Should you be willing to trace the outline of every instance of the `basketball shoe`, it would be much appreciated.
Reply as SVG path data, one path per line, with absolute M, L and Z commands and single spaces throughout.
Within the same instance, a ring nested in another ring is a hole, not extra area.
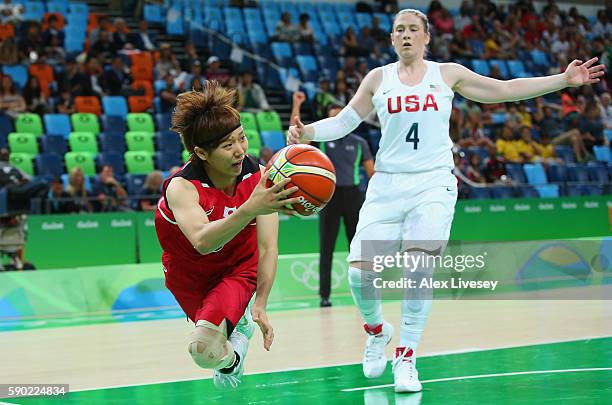
M 418 377 L 418 372 L 416 369 L 416 358 L 412 349 L 405 347 L 396 347 L 395 357 L 393 361 L 393 368 L 395 391 L 396 393 L 409 392 L 418 392 L 422 390 L 422 385 Z
M 246 310 L 229 339 L 233 347 L 237 357 L 236 361 L 233 367 L 229 369 L 217 370 L 214 371 L 213 380 L 215 387 L 222 389 L 236 389 L 241 382 L 241 379 L 244 372 L 244 362 L 248 349 L 250 340 L 254 332 L 254 322 L 252 318 L 249 305 Z
M 383 323 L 374 328 L 369 328 L 367 324 L 364 324 L 364 328 L 368 335 L 363 360 L 363 373 L 366 378 L 376 378 L 382 375 L 386 368 L 387 360 L 385 353 L 385 347 L 391 340 L 393 333 L 393 329 L 392 325 L 384 321 Z

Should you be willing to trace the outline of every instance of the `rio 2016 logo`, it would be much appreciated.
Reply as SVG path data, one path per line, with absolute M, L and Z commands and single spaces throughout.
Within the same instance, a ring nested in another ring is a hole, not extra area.
M 290 272 L 293 279 L 301 283 L 310 290 L 318 291 L 319 287 L 319 262 L 317 258 L 309 261 L 296 260 L 291 262 Z M 332 263 L 331 284 L 331 288 L 334 289 L 338 288 L 346 277 L 347 265 L 345 261 L 338 259 L 334 259 Z
M 314 213 L 318 213 L 320 210 L 320 208 L 316 206 L 302 196 L 299 196 L 299 201 L 298 203 L 304 207 L 306 211 L 311 211 Z

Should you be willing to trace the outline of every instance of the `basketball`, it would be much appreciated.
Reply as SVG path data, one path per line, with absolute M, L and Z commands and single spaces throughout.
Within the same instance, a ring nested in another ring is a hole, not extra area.
M 286 189 L 296 186 L 300 189 L 287 198 L 300 198 L 300 203 L 293 204 L 290 208 L 296 210 L 300 215 L 308 216 L 318 212 L 330 201 L 335 190 L 336 179 L 334 166 L 328 157 L 318 149 L 309 145 L 298 144 L 288 146 L 278 151 L 269 161 L 266 168 L 271 169 L 266 185 L 270 187 L 287 177 L 291 178 L 291 182 L 287 184 Z

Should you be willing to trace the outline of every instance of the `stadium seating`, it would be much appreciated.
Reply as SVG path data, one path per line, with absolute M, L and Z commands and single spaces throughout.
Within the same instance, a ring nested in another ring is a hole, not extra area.
M 71 172 L 73 168 L 77 167 L 81 168 L 86 176 L 92 176 L 96 175 L 96 171 L 95 164 L 93 156 L 89 153 L 85 152 L 71 152 L 66 153 L 64 157 L 66 168 L 67 173 Z
M 155 132 L 155 128 L 152 116 L 147 113 L 130 113 L 127 117 L 127 122 L 129 131 L 139 131 L 148 132 L 152 133 Z
M 559 186 L 556 184 L 538 184 L 540 185 L 535 185 L 535 187 L 541 199 L 542 198 L 555 198 L 559 197 Z
M 240 120 L 243 127 L 245 131 L 249 130 L 253 130 L 258 131 L 258 127 L 257 120 L 255 114 L 248 112 L 240 112 Z
M 539 163 L 530 163 L 523 165 L 523 169 L 526 177 L 529 184 L 536 185 L 546 184 L 548 181 L 543 166 Z
M 155 153 L 156 166 L 159 170 L 166 171 L 170 170 L 173 167 L 177 166 L 181 166 L 181 154 L 178 152 L 166 152 L 160 151 Z
M 22 113 L 18 115 L 15 124 L 16 132 L 25 132 L 33 134 L 37 136 L 44 134 L 43 128 L 42 121 L 39 115 L 31 113 Z
M 22 153 L 34 155 L 38 154 L 39 150 L 37 141 L 37 137 L 33 134 L 29 133 L 11 133 L 8 137 L 8 143 L 11 153 Z
M 80 113 L 91 113 L 97 115 L 95 116 L 100 116 L 102 113 L 102 108 L 99 101 L 97 97 L 89 96 L 77 96 L 74 101 L 75 103 L 75 110 Z
M 281 149 L 286 146 L 286 141 L 285 137 L 281 131 L 264 131 L 260 132 L 262 143 L 262 145 L 271 148 L 275 152 Z
M 33 155 L 25 153 L 10 153 L 9 158 L 9 163 L 14 166 L 18 168 L 27 174 L 33 176 L 34 174 Z
M 486 187 L 471 187 L 469 191 L 469 195 L 470 199 L 488 199 L 492 198 L 492 195 L 490 189 Z
M 128 112 L 128 106 L 126 101 L 124 97 L 120 96 L 102 96 L 102 103 L 105 116 L 115 116 L 122 117 L 124 120 L 127 116 Z
M 283 129 L 280 117 L 277 112 L 273 111 L 264 111 L 256 113 L 257 125 L 259 131 L 283 131 Z
M 87 152 L 94 156 L 98 155 L 98 147 L 96 138 L 96 134 L 85 132 L 72 132 L 69 136 L 68 141 L 71 151 L 76 152 Z
M 113 171 L 115 175 L 119 176 L 123 176 L 125 172 L 125 168 L 124 159 L 123 153 L 109 152 L 104 152 L 99 154 L 97 158 L 98 160 L 98 165 L 101 167 L 107 165 L 113 166 Z
M 248 149 L 247 153 L 258 158 L 260 150 L 262 146 L 261 141 L 259 134 L 256 130 L 245 130 L 245 134 L 247 138 L 248 142 Z
M 568 180 L 572 182 L 589 182 L 589 176 L 588 171 L 586 166 L 579 164 L 567 164 Z
M 64 169 L 62 160 L 60 154 L 52 153 L 41 153 L 35 157 L 35 161 L 36 171 L 38 175 L 43 175 L 50 176 L 54 178 L 59 177 L 63 174 Z
M 155 151 L 153 138 L 154 134 L 149 132 L 137 131 L 128 131 L 125 135 L 126 142 L 128 151 L 144 151 L 152 153 Z
M 70 133 L 72 131 L 69 117 L 64 114 L 45 114 L 43 118 L 46 130 L 45 133 L 49 135 L 61 135 L 67 137 Z
M 179 154 L 182 152 L 183 148 L 180 137 L 177 133 L 170 131 L 159 131 L 156 136 L 157 144 L 157 150 L 164 152 L 170 152 Z
M 131 174 L 147 174 L 153 171 L 154 167 L 153 156 L 151 152 L 143 151 L 127 151 L 124 155 L 127 172 Z
M 51 154 L 55 154 L 59 156 L 62 156 L 68 151 L 68 147 L 66 139 L 63 135 L 42 135 L 40 139 L 41 148 L 43 153 Z
M 594 154 L 596 159 L 601 162 L 612 162 L 612 155 L 609 147 L 607 146 L 594 146 Z
M 100 133 L 100 126 L 96 114 L 90 113 L 75 113 L 71 115 L 71 121 L 73 130 L 77 132 L 88 132 L 96 134 Z
M 100 149 L 100 151 L 107 153 L 118 153 L 123 154 L 126 150 L 126 146 L 125 137 L 123 133 L 119 132 L 102 132 L 98 134 L 98 138 Z
M 117 116 L 108 116 L 104 115 L 101 117 L 102 127 L 103 132 L 127 132 L 127 127 L 126 122 L 124 118 Z

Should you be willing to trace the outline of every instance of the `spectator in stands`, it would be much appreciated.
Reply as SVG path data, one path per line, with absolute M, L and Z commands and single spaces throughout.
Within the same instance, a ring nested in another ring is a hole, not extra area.
M 459 173 L 464 174 L 467 170 L 464 160 L 462 158 L 463 152 L 453 152 L 453 157 L 455 168 L 454 173 L 457 180 L 458 192 L 458 198 L 467 198 L 469 191 L 469 186 L 467 186 L 463 180 L 459 175 Z
M 506 175 L 505 164 L 498 157 L 496 151 L 489 151 L 489 155 L 484 164 L 482 171 L 487 183 L 503 183 L 501 184 L 509 183 L 511 179 L 508 179 Z
M 454 22 L 453 18 L 450 13 L 447 9 L 441 6 L 440 10 L 432 20 L 437 33 L 441 35 L 446 36 L 452 37 L 452 33 L 454 32 Z
M 26 103 L 22 95 L 18 93 L 10 75 L 3 75 L 1 80 L 0 93 L 0 109 L 6 114 L 10 116 L 15 120 L 19 114 L 26 111 Z
M 115 55 L 112 60 L 112 64 L 110 68 L 105 70 L 103 77 L 103 87 L 106 94 L 113 96 L 119 96 L 129 91 L 130 87 L 131 79 L 128 68 L 124 64 L 122 57 Z
M 570 43 L 568 39 L 567 33 L 562 29 L 556 39 L 553 39 L 550 45 L 550 51 L 554 54 L 561 54 L 566 55 L 570 50 Z
M 319 81 L 319 90 L 316 94 L 313 101 L 314 105 L 314 114 L 316 119 L 319 120 L 327 117 L 327 108 L 330 104 L 334 103 L 334 97 L 331 92 L 329 78 L 321 77 Z
M 164 78 L 166 86 L 160 93 L 160 101 L 161 113 L 165 113 L 172 112 L 174 107 L 176 104 L 176 98 L 179 93 L 175 85 L 174 77 L 168 73 Z
M 602 9 L 597 12 L 597 21 L 593 26 L 591 32 L 594 37 L 606 37 L 610 38 L 612 35 L 612 24 L 609 20 L 605 10 Z
M 23 18 L 22 15 L 24 11 L 23 5 L 19 4 L 13 4 L 11 0 L 5 0 L 0 6 L 0 23 L 7 23 L 11 22 L 17 24 L 21 22 Z
M 51 182 L 45 205 L 45 213 L 52 214 L 63 214 L 77 212 L 79 211 L 79 209 L 72 199 L 70 194 L 64 190 L 64 185 L 62 179 L 56 176 Z
M 241 75 L 237 89 L 237 93 L 239 102 L 238 103 L 240 110 L 247 111 L 253 111 L 255 112 L 263 110 L 270 110 L 270 106 L 266 98 L 264 91 L 260 85 L 253 82 L 252 72 L 248 71 L 244 71 Z
M 459 10 L 459 14 L 454 17 L 454 26 L 456 31 L 462 32 L 465 27 L 471 23 L 471 14 L 472 16 L 471 2 L 467 0 L 463 0 Z
M 182 90 L 187 91 L 197 88 L 201 89 L 203 84 L 206 79 L 202 72 L 202 66 L 200 60 L 194 60 L 190 68 L 190 73 L 184 76 L 184 78 L 179 88 L 182 88 Z M 195 83 L 198 81 L 199 85 Z
M 91 212 L 93 211 L 90 199 L 91 195 L 87 190 L 85 184 L 85 176 L 83 171 L 80 167 L 76 167 L 71 170 L 68 179 L 68 185 L 67 192 L 72 198 L 73 203 L 77 208 L 78 212 Z
M 43 33 L 43 42 L 44 46 L 50 46 L 52 38 L 57 38 L 59 41 L 59 43 L 62 47 L 64 44 L 65 35 L 64 31 L 59 28 L 59 22 L 57 16 L 51 13 L 48 20 L 48 27 Z
M 26 109 L 31 112 L 41 115 L 41 116 L 47 112 L 48 112 L 48 107 L 46 98 L 41 90 L 40 83 L 36 76 L 30 76 L 27 81 L 22 92 L 24 99 L 26 103 Z
M 192 65 L 195 61 L 202 62 L 201 58 L 198 54 L 197 49 L 193 42 L 188 42 L 185 46 L 185 59 L 182 60 L 181 65 L 183 71 L 189 71 Z
M 610 93 L 605 93 L 601 94 L 600 99 L 600 112 L 601 118 L 604 124 L 605 129 L 612 129 L 612 98 Z
M 359 43 L 361 50 L 361 56 L 367 57 L 372 49 L 377 45 L 376 41 L 371 35 L 371 29 L 367 26 L 362 27 L 359 39 Z
M 346 57 L 351 56 L 357 57 L 362 55 L 362 50 L 359 44 L 358 39 L 351 25 L 345 32 L 342 38 L 342 55 Z
M 83 69 L 76 75 L 72 78 L 72 88 L 75 96 L 93 96 L 102 97 L 104 93 L 102 86 L 102 79 L 101 75 L 102 69 L 96 57 L 89 57 Z
M 599 105 L 593 101 L 590 101 L 587 105 L 584 115 L 580 119 L 579 124 L 579 128 L 584 145 L 587 151 L 591 154 L 593 154 L 593 147 L 596 145 L 600 146 L 605 144 L 604 131 L 604 125 L 602 120 Z
M 265 146 L 260 149 L 259 159 L 259 163 L 264 166 L 267 165 L 267 164 L 272 157 L 274 153 L 272 149 Z
M 221 63 L 219 58 L 215 56 L 210 56 L 207 61 L 208 68 L 206 72 L 206 78 L 209 80 L 215 80 L 219 82 L 223 85 L 227 85 L 232 77 L 227 73 L 227 71 L 221 68 Z
M 369 72 L 369 69 L 367 61 L 363 60 L 361 60 L 358 64 L 356 72 L 355 72 L 358 79 L 358 81 L 357 86 L 358 86 Z
M 30 211 L 33 200 L 37 199 L 41 202 L 46 197 L 48 190 L 48 186 L 45 182 L 38 180 L 34 180 L 22 171 L 9 163 L 9 159 L 10 155 L 8 149 L 2 148 L 0 151 L 0 188 L 6 187 L 7 193 L 7 209 L 11 212 L 25 212 Z
M 276 41 L 287 42 L 295 42 L 299 40 L 300 36 L 299 31 L 297 27 L 291 23 L 291 16 L 289 12 L 284 12 L 281 16 L 281 20 L 277 24 L 275 28 L 275 32 L 274 37 Z
M 19 54 L 18 50 L 17 41 L 15 37 L 7 38 L 1 41 L 0 42 L 0 64 L 13 65 L 19 63 Z
M 469 40 L 473 39 L 476 40 L 483 40 L 487 37 L 486 32 L 481 23 L 479 15 L 473 15 L 471 19 L 471 23 L 469 25 L 465 26 L 462 33 L 464 37 Z
M 545 159 L 543 159 L 544 148 L 537 142 L 532 138 L 532 132 L 531 128 L 527 126 L 523 126 L 520 130 L 520 139 L 516 141 L 516 145 L 518 150 L 521 157 L 524 162 L 541 162 Z
M 35 22 L 31 22 L 27 29 L 25 37 L 21 39 L 18 46 L 20 54 L 20 59 L 26 63 L 30 61 L 33 52 L 37 55 L 41 53 L 44 48 L 44 44 L 43 42 L 39 23 Z
M 298 31 L 299 35 L 299 41 L 301 42 L 314 43 L 314 32 L 310 23 L 310 17 L 307 13 L 302 13 L 299 17 Z
M 180 65 L 176 57 L 172 51 L 171 47 L 169 43 L 162 43 L 160 46 L 160 56 L 155 66 L 155 70 L 158 77 L 166 77 L 167 74 L 171 74 L 172 76 L 176 76 L 181 70 Z
M 98 58 L 102 61 L 110 61 L 116 54 L 117 48 L 111 37 L 112 33 L 107 31 L 101 31 L 98 40 L 92 45 L 89 51 L 89 56 L 92 57 Z
M 482 120 L 482 115 L 479 113 L 471 112 L 468 113 L 466 122 L 460 134 L 459 146 L 463 148 L 474 147 L 483 147 L 489 150 L 495 150 L 495 144 L 484 134 L 484 124 Z
M 496 143 L 496 147 L 498 155 L 502 157 L 506 162 L 520 162 L 522 161 L 516 142 L 514 138 L 514 134 L 513 129 L 509 125 L 505 125 L 502 129 L 501 138 L 497 139 Z
M 107 32 L 112 33 L 114 28 L 110 22 L 110 18 L 104 15 L 99 17 L 98 22 L 98 26 L 90 32 L 89 37 L 90 44 L 94 44 L 98 41 L 100 37 L 102 32 L 106 31 Z
M 348 88 L 347 83 L 343 80 L 337 80 L 335 86 L 334 96 L 336 101 L 345 106 L 352 97 L 353 97 L 354 93 Z
M 72 114 L 76 112 L 74 105 L 74 99 L 70 91 L 65 90 L 60 93 L 59 101 L 56 104 L 56 112 L 63 114 Z
M 481 156 L 477 153 L 471 153 L 469 156 L 469 164 L 467 168 L 467 172 L 466 174 L 468 178 L 473 182 L 478 183 L 482 183 L 482 184 L 486 183 L 486 179 L 482 173 L 482 161 Z
M 45 52 L 47 55 L 47 62 L 51 65 L 64 65 L 66 58 L 66 53 L 64 47 L 60 43 L 60 39 L 56 36 L 52 36 L 49 45 L 45 48 Z
M 73 56 L 68 56 L 65 62 L 65 66 L 64 70 L 60 72 L 56 72 L 56 81 L 58 89 L 58 92 L 68 91 L 73 93 L 73 86 L 76 84 L 81 71 L 80 67 Z
M 356 89 L 361 79 L 361 78 L 357 71 L 357 60 L 354 56 L 350 56 L 345 58 L 345 63 L 342 70 L 344 76 L 340 78 L 345 81 L 348 87 L 353 90 Z
M 474 56 L 470 47 L 468 43 L 465 39 L 463 35 L 462 31 L 455 31 L 452 39 L 449 45 L 449 52 L 450 50 L 451 59 L 457 60 L 458 59 L 470 59 Z
M 157 204 L 161 194 L 161 189 L 164 179 L 161 171 L 156 170 L 148 174 L 142 187 L 138 193 L 139 198 L 138 203 L 138 211 L 155 211 L 157 208 Z
M 110 211 L 116 211 L 125 207 L 127 193 L 126 191 L 115 177 L 113 167 L 110 165 L 104 165 L 97 177 L 97 181 L 93 184 L 93 194 L 97 199 L 97 211 L 107 212 Z
M 148 32 L 148 24 L 146 20 L 140 20 L 138 26 L 138 33 L 132 34 L 129 41 L 133 44 L 135 48 L 145 51 L 155 51 L 157 48 L 156 36 Z
M 373 17 L 372 20 L 372 25 L 370 33 L 370 36 L 376 41 L 380 43 L 381 42 L 387 43 L 389 37 L 389 33 L 384 30 L 380 27 L 380 19 L 377 17 Z
M 112 41 L 114 45 L 117 50 L 123 49 L 128 42 L 128 29 L 125 20 L 122 18 L 116 18 L 114 21 L 115 30 L 112 37 Z

